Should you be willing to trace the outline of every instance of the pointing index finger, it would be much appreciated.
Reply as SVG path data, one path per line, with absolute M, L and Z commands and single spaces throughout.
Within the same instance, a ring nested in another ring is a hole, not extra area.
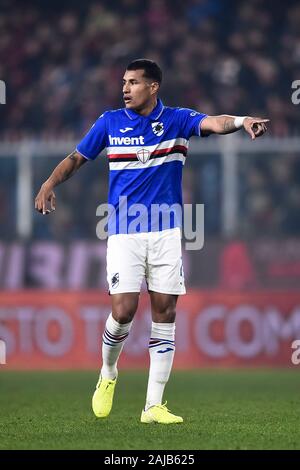
M 265 123 L 270 122 L 270 119 L 256 119 L 255 118 L 254 123 Z

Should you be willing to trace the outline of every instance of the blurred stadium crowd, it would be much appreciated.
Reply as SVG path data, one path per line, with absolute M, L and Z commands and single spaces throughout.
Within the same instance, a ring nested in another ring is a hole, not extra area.
M 164 75 L 161 95 L 166 105 L 190 107 L 209 114 L 259 115 L 271 118 L 271 135 L 281 137 L 299 135 L 299 108 L 291 103 L 291 82 L 300 78 L 300 4 L 295 1 L 269 3 L 262 0 L 223 1 L 219 0 L 146 0 L 103 0 L 99 2 L 63 1 L 41 2 L 35 1 L 1 0 L 0 33 L 0 78 L 7 83 L 7 105 L 0 107 L 0 139 L 18 140 L 23 137 L 59 138 L 79 140 L 103 110 L 122 106 L 121 80 L 125 65 L 134 58 L 145 57 L 154 59 L 161 65 Z M 279 155 L 271 158 L 258 155 L 251 162 L 241 166 L 240 203 L 241 218 L 240 233 L 267 234 L 300 234 L 300 165 L 299 154 Z M 72 233 L 72 237 L 95 237 L 95 207 L 87 214 L 86 201 L 106 201 L 107 171 L 95 175 L 95 171 L 82 168 L 82 175 L 60 189 L 60 204 L 66 206 L 46 225 L 37 214 L 34 236 L 41 238 L 56 236 L 64 238 Z M 220 163 L 217 159 L 200 161 L 196 171 L 186 168 L 186 202 L 204 202 L 209 215 L 205 225 L 208 234 L 220 234 Z M 11 190 L 15 173 L 15 163 L 2 165 L 0 195 L 0 237 L 10 239 L 14 222 L 8 223 L 14 216 L 14 196 Z M 35 167 L 35 191 L 57 162 L 53 159 L 42 159 Z
M 194 107 L 208 114 L 246 114 L 272 116 L 272 133 L 278 135 L 292 134 L 298 130 L 298 108 L 291 105 L 291 82 L 300 77 L 300 4 L 294 1 L 289 8 L 287 2 L 256 0 L 227 1 L 215 0 L 149 0 L 141 2 L 137 0 L 102 0 L 98 2 L 60 1 L 45 2 L 1 0 L 0 37 L 0 78 L 7 82 L 9 108 L 0 123 L 1 135 L 14 137 L 30 133 L 47 135 L 72 135 L 77 138 L 103 110 L 121 105 L 121 79 L 125 65 L 135 57 L 151 57 L 161 65 L 164 72 L 163 98 L 167 105 Z

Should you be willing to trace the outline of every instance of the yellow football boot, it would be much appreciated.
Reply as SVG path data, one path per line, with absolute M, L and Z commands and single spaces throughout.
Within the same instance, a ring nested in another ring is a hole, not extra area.
M 146 411 L 143 410 L 141 416 L 141 422 L 148 424 L 152 423 L 165 424 L 177 424 L 183 422 L 183 418 L 170 413 L 166 406 L 167 402 L 163 405 L 156 405 L 151 407 Z
M 99 380 L 96 386 L 96 389 L 93 395 L 92 402 L 92 408 L 95 415 L 99 418 L 104 418 L 108 416 L 110 412 L 112 407 L 115 387 L 117 380 L 117 378 L 113 379 L 105 379 L 100 376 Z

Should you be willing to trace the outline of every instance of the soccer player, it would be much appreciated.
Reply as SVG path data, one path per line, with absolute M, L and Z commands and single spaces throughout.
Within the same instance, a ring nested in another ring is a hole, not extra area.
M 116 215 L 108 220 L 109 234 L 107 245 L 107 277 L 111 298 L 112 310 L 106 322 L 102 345 L 102 367 L 92 400 L 92 409 L 98 418 L 107 417 L 111 411 L 115 387 L 118 375 L 117 362 L 131 327 L 137 309 L 142 279 L 146 278 L 151 303 L 152 326 L 149 344 L 150 366 L 146 402 L 141 415 L 141 423 L 182 423 L 182 417 L 172 414 L 162 402 L 163 392 L 170 375 L 175 351 L 175 313 L 178 296 L 185 293 L 184 278 L 181 253 L 181 213 L 176 211 L 165 226 L 157 219 L 155 211 L 151 212 L 152 208 L 162 207 L 166 208 L 182 206 L 181 180 L 190 136 L 202 137 L 211 134 L 228 134 L 243 128 L 253 139 L 265 133 L 268 120 L 256 117 L 223 115 L 209 116 L 191 109 L 166 107 L 158 97 L 162 76 L 161 68 L 152 60 L 140 59 L 129 63 L 123 78 L 123 93 L 125 108 L 105 112 L 98 119 L 73 152 L 60 163 L 41 187 L 35 201 L 35 208 L 44 215 L 55 209 L 54 187 L 66 180 L 88 161 L 94 160 L 106 147 L 110 170 L 109 203 Z M 138 211 L 142 212 L 141 207 L 146 209 L 146 216 L 135 223 L 134 218 Z

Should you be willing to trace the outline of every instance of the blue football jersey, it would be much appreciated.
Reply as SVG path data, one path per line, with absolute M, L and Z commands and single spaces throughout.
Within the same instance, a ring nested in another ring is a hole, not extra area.
M 108 225 L 109 234 L 143 232 L 161 230 L 168 228 L 180 227 L 182 223 L 182 169 L 186 158 L 190 136 L 201 136 L 200 123 L 207 115 L 185 108 L 177 108 L 165 107 L 159 98 L 157 104 L 149 116 L 143 116 L 132 110 L 125 108 L 106 112 L 100 116 L 79 144 L 76 149 L 81 155 L 90 160 L 94 160 L 103 149 L 107 149 L 107 156 L 109 163 L 109 191 L 108 202 L 111 210 Z M 169 219 L 163 216 L 169 213 Z

